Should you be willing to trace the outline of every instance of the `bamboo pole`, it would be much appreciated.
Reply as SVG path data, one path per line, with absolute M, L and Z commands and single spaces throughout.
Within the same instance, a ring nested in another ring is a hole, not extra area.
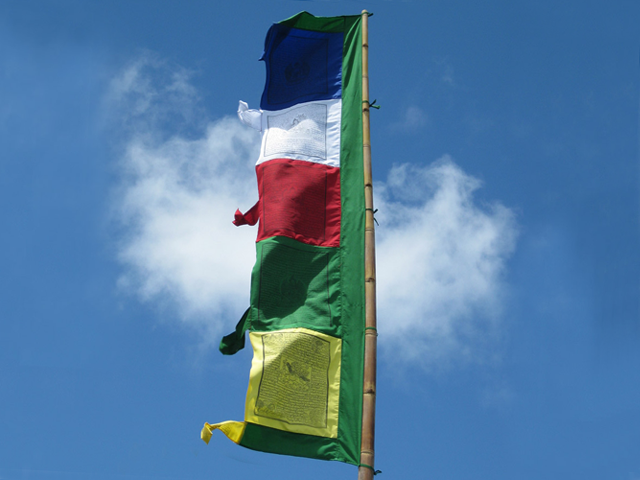
M 368 11 L 362 10 L 362 88 L 363 128 L 364 191 L 365 197 L 365 338 L 363 390 L 362 433 L 360 463 L 358 474 L 358 480 L 372 480 L 374 473 L 375 404 L 376 392 L 376 355 L 377 345 L 375 247 L 375 234 L 373 208 L 373 199 L 369 112 L 370 114 L 368 71 Z

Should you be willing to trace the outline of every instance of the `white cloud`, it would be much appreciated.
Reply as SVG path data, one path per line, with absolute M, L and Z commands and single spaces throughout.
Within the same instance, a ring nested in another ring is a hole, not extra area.
M 481 404 L 486 408 L 504 409 L 506 407 L 513 404 L 517 396 L 513 389 L 504 383 L 502 384 L 493 385 L 485 387 L 481 393 L 480 398 Z
M 110 99 L 112 104 L 125 111 L 131 106 L 134 113 L 127 113 L 127 141 L 121 161 L 122 181 L 115 195 L 115 214 L 122 227 L 118 256 L 125 269 L 119 283 L 123 289 L 139 296 L 142 300 L 172 307 L 182 320 L 215 335 L 231 327 L 248 305 L 250 274 L 255 254 L 255 230 L 247 228 L 236 228 L 231 222 L 236 208 L 247 209 L 258 199 L 254 167 L 260 135 L 242 126 L 236 118 L 227 118 L 209 124 L 201 136 L 195 139 L 177 135 L 169 138 L 158 123 L 159 118 L 178 114 L 188 116 L 190 107 L 188 100 L 194 96 L 190 85 L 175 80 L 176 76 L 167 77 L 162 66 L 142 59 L 128 68 L 115 80 Z M 167 105 L 162 99 L 169 87 L 173 93 Z
M 444 66 L 444 70 L 441 76 L 441 81 L 446 84 L 450 86 L 455 86 L 456 83 L 454 79 L 454 74 L 453 67 L 449 64 L 445 64 Z
M 391 124 L 389 128 L 393 131 L 402 132 L 415 132 L 427 125 L 428 119 L 426 112 L 420 108 L 414 105 L 413 105 L 406 108 L 403 113 L 401 119 Z
M 503 296 L 502 280 L 506 261 L 514 249 L 516 234 L 514 214 L 499 203 L 483 207 L 474 202 L 473 193 L 481 186 L 478 180 L 466 174 L 447 156 L 437 162 L 427 167 L 406 164 L 393 167 L 386 182 L 376 185 L 376 206 L 380 211 L 377 216 L 381 224 L 377 231 L 378 313 L 382 347 L 405 360 L 427 367 L 446 365 L 449 360 L 476 360 L 482 357 L 481 351 L 487 338 L 497 333 L 495 322 L 499 319 Z
M 122 180 L 116 195 L 114 212 L 122 227 L 118 255 L 124 269 L 119 286 L 149 303 L 168 306 L 183 322 L 208 332 L 214 344 L 222 333 L 228 333 L 248 304 L 251 272 L 255 256 L 255 228 L 235 228 L 231 223 L 236 207 L 246 210 L 258 199 L 253 165 L 258 156 L 259 135 L 233 117 L 209 123 L 198 136 L 190 132 L 170 136 L 164 119 L 173 118 L 172 131 L 180 131 L 180 124 L 198 125 L 197 112 L 193 106 L 197 97 L 184 70 L 172 68 L 154 58 L 144 58 L 132 64 L 113 82 L 109 104 L 122 113 L 127 138 L 121 161 Z M 473 201 L 473 192 L 481 185 L 446 157 L 430 166 L 401 165 L 393 167 L 386 181 L 376 185 L 376 204 L 381 225 L 377 234 L 379 325 L 382 351 L 427 367 L 454 359 L 474 359 L 499 317 L 502 294 L 501 281 L 506 261 L 514 247 L 516 233 L 512 211 L 498 204 L 482 207 Z
M 179 129 L 180 131 L 192 126 L 204 118 L 200 108 L 200 98 L 197 91 L 190 82 L 193 72 L 178 65 L 174 65 L 150 52 L 144 52 L 122 71 L 117 77 L 112 80 L 106 97 L 107 109 L 112 116 L 112 120 L 121 128 L 133 135 L 146 134 L 160 134 Z

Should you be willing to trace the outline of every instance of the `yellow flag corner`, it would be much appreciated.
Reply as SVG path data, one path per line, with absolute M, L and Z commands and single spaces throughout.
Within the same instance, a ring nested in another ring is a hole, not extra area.
M 212 432 L 217 429 L 223 432 L 229 439 L 238 444 L 242 438 L 246 427 L 246 422 L 230 421 L 226 421 L 214 424 L 205 423 L 201 433 L 201 439 L 208 444 L 212 436 Z

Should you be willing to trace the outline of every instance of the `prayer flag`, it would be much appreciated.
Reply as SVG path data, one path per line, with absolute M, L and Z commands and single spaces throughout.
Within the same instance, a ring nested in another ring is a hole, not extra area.
M 267 76 L 259 110 L 252 110 L 242 101 L 237 114 L 243 122 L 262 132 L 262 144 L 256 168 L 260 201 L 246 213 L 235 212 L 235 225 L 258 225 L 256 260 L 251 279 L 250 305 L 233 333 L 223 338 L 219 349 L 229 355 L 243 348 L 246 331 L 254 350 L 244 420 L 205 425 L 201 436 L 207 444 L 215 428 L 240 445 L 261 451 L 359 464 L 361 436 L 364 332 L 364 189 L 363 176 L 361 16 L 318 17 L 302 12 L 269 28 L 261 61 L 265 61 Z

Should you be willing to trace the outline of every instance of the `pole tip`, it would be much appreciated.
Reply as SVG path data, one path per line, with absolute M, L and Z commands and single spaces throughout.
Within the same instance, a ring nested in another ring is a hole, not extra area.
M 363 9 L 361 13 L 362 15 L 367 14 L 368 14 L 368 11 L 365 9 Z

